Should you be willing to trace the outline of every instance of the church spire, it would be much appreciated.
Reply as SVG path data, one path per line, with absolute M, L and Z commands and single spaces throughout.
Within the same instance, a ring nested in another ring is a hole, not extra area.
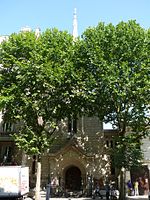
M 73 39 L 75 40 L 78 36 L 78 30 L 77 17 L 76 8 L 74 9 L 73 22 Z

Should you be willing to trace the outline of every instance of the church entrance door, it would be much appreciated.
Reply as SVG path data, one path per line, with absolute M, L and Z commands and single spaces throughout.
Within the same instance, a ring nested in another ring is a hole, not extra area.
M 81 172 L 79 168 L 75 166 L 72 166 L 68 168 L 65 174 L 65 188 L 69 191 L 80 191 L 81 189 Z

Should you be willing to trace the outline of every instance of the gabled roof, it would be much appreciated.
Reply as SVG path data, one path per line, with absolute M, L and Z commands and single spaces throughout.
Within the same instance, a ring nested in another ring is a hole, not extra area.
M 78 143 L 77 139 L 74 137 L 70 139 L 66 144 L 66 145 L 60 147 L 60 149 L 56 152 L 50 152 L 51 156 L 57 156 L 61 154 L 65 154 L 66 152 L 73 151 L 82 156 L 90 157 L 94 157 L 89 155 L 84 151 L 84 150 Z

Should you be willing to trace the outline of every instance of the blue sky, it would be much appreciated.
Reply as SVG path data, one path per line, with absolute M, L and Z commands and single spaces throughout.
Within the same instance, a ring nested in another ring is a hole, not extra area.
M 99 22 L 112 23 L 115 25 L 121 21 L 127 21 L 131 19 L 135 19 L 141 26 L 147 29 L 150 27 L 150 0 L 0 0 L 0 35 L 8 35 L 14 32 L 19 32 L 22 27 L 28 26 L 32 28 L 33 30 L 39 26 L 43 32 L 46 28 L 52 28 L 56 27 L 60 30 L 66 30 L 72 34 L 72 28 L 73 12 L 74 8 L 77 8 L 78 24 L 78 31 L 80 36 L 84 31 L 84 30 L 90 26 L 96 26 Z

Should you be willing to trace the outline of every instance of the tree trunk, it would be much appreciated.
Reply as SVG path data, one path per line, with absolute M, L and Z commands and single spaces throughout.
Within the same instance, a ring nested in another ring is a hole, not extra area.
M 38 157 L 37 166 L 37 173 L 36 177 L 37 175 L 36 180 L 36 185 L 35 196 L 35 200 L 40 200 L 41 199 L 40 194 L 40 190 L 41 176 L 41 163 Z
M 126 199 L 125 195 L 126 197 L 125 190 L 125 168 L 122 167 L 120 173 L 120 191 L 119 200 L 125 200 Z

